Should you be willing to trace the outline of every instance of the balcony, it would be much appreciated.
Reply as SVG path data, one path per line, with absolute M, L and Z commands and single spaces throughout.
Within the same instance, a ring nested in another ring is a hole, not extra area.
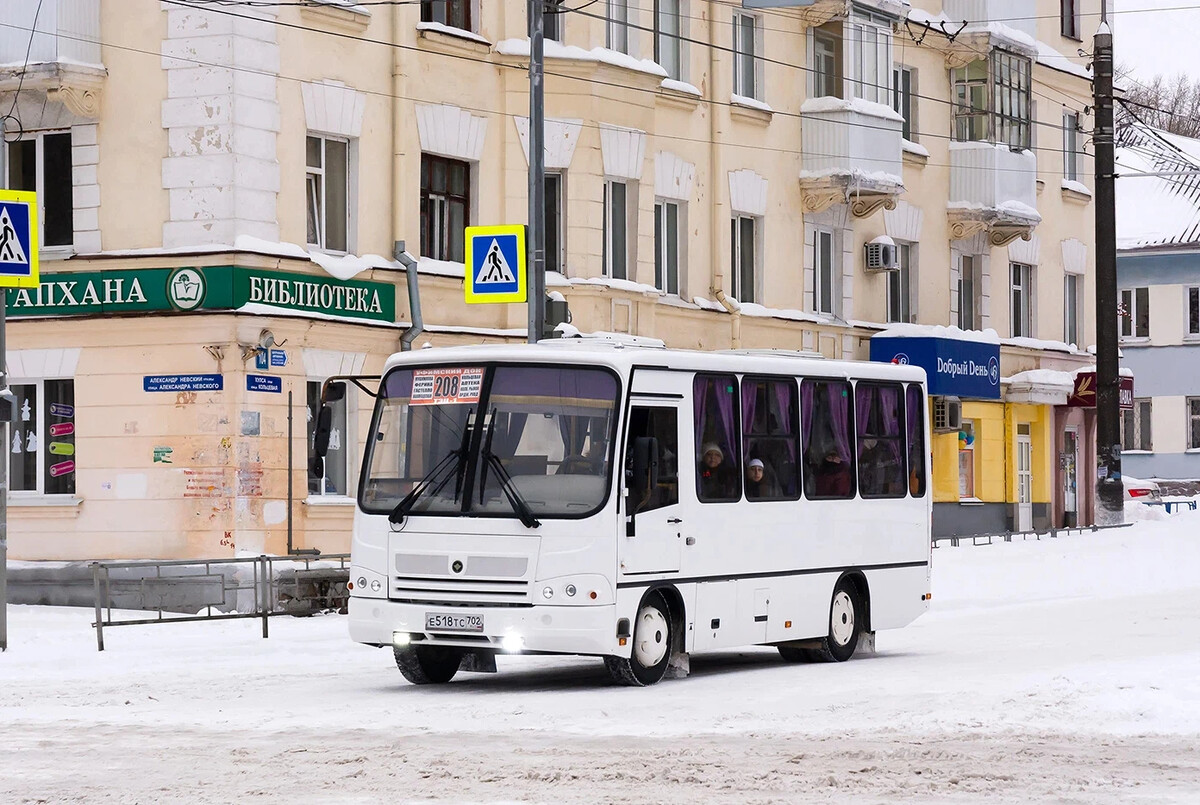
M 954 37 L 929 37 L 929 44 L 944 50 L 948 69 L 952 69 L 964 66 L 997 47 L 1032 58 L 1037 56 L 1036 25 L 1038 17 L 1037 0 L 944 0 L 941 18 L 928 18 L 936 25 L 939 20 L 945 18 L 950 31 L 957 31 L 962 21 L 969 21 L 968 25 Z M 930 16 L 920 11 L 912 19 L 917 20 Z
M 62 102 L 78 117 L 93 118 L 99 115 L 99 96 L 106 72 L 101 62 L 100 29 L 100 0 L 42 0 L 40 10 L 38 0 L 3 0 L 0 4 L 0 93 L 11 92 L 21 83 L 22 95 L 27 91 L 44 93 L 49 100 Z M 29 54 L 26 68 L 26 50 Z
M 1003 247 L 1018 237 L 1028 241 L 1041 218 L 1036 209 L 1036 157 L 1031 150 L 1014 150 L 1006 145 L 987 142 L 951 142 L 950 147 L 950 194 L 948 212 L 952 239 L 959 241 L 987 231 L 991 244 Z
M 848 203 L 855 217 L 866 218 L 881 208 L 894 209 L 899 195 L 903 193 L 901 117 L 888 107 L 865 101 L 824 97 L 807 100 L 802 106 L 802 170 L 800 176 L 803 212 L 818 213 L 837 203 Z

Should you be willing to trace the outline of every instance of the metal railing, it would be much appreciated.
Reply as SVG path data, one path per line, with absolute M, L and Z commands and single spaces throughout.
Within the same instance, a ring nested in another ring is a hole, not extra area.
M 1051 528 L 1040 531 L 1035 530 L 1025 531 L 993 533 L 984 533 L 968 535 L 948 535 L 932 537 L 933 547 L 937 549 L 939 542 L 949 542 L 952 547 L 957 547 L 964 543 L 975 545 L 990 545 L 996 542 L 1013 542 L 1015 538 L 1021 541 L 1051 539 L 1069 536 L 1078 536 L 1088 533 L 1093 533 L 1104 530 L 1129 527 L 1133 523 L 1123 523 L 1119 525 L 1102 526 L 1098 525 L 1071 527 Z
M 262 623 L 262 638 L 268 638 L 270 616 L 306 614 L 334 608 L 346 598 L 345 584 L 348 579 L 349 554 L 329 554 L 318 556 L 270 556 L 201 560 L 92 562 L 95 597 L 95 627 L 98 651 L 104 651 L 104 627 L 258 618 Z M 155 612 L 156 617 L 114 617 L 114 611 Z

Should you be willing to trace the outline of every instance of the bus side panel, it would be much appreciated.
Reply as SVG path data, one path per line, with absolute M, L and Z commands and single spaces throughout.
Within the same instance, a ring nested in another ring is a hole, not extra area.
M 829 603 L 832 599 L 832 592 L 839 573 L 794 576 L 773 581 L 765 641 L 772 643 L 823 637 L 828 633 Z
M 903 627 L 928 610 L 929 600 L 922 600 L 922 596 L 928 593 L 928 566 L 879 570 L 869 570 L 864 573 L 868 583 L 871 601 L 870 623 L 874 631 Z

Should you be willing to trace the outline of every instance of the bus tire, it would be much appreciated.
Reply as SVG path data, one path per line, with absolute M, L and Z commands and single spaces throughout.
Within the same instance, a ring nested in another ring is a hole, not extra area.
M 605 657 L 605 664 L 614 681 L 631 686 L 648 686 L 659 682 L 665 675 L 671 658 L 675 627 L 667 603 L 658 592 L 649 595 L 640 604 L 632 636 L 633 644 L 630 658 L 611 656 Z
M 430 684 L 442 684 L 450 681 L 459 669 L 462 658 L 462 652 L 446 647 L 417 647 L 411 646 L 394 648 L 395 659 L 400 672 L 407 681 L 415 685 Z
M 846 662 L 854 653 L 865 622 L 865 614 L 860 596 L 853 582 L 847 578 L 841 578 L 835 587 L 831 603 L 828 635 L 820 641 L 819 647 L 812 651 L 814 655 L 813 660 L 824 662 Z

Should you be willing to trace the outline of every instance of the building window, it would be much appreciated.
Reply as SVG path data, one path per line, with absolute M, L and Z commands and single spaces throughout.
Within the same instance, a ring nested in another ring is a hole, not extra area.
M 851 93 L 854 97 L 886 105 L 891 102 L 891 89 L 889 85 L 892 72 L 891 25 L 886 19 L 865 14 L 857 15 L 846 23 L 846 37 L 851 45 L 850 73 Z
M 1187 333 L 1191 336 L 1200 336 L 1200 287 L 1189 287 L 1188 292 L 1188 328 Z
M 15 399 L 15 418 L 8 431 L 9 475 L 11 492 L 51 495 L 72 495 L 76 488 L 76 426 L 74 392 L 74 381 L 69 378 L 31 381 L 13 381 L 10 386 Z
M 1120 335 L 1125 338 L 1148 338 L 1150 313 L 1149 306 L 1149 287 L 1144 287 L 1121 290 L 1121 301 L 1118 312 L 1120 320 Z
M 666 71 L 668 79 L 681 79 L 681 25 L 680 0 L 655 0 L 654 33 L 655 47 L 654 51 L 655 61 Z
M 1188 425 L 1188 449 L 1200 449 L 1200 398 L 1187 398 L 1189 420 Z
M 676 295 L 680 294 L 679 278 L 680 274 L 680 211 L 681 203 L 674 201 L 658 201 L 655 205 L 655 284 L 658 289 L 668 294 Z
M 1079 0 L 1060 0 L 1061 26 L 1061 33 L 1063 37 L 1081 41 L 1081 31 L 1079 7 Z
M 603 265 L 605 275 L 615 279 L 627 279 L 627 270 L 630 240 L 629 235 L 628 184 L 622 181 L 606 180 L 604 187 L 603 212 Z
M 35 133 L 6 145 L 5 154 L 7 163 L 5 173 L 7 189 L 36 192 L 41 206 L 39 241 L 42 248 L 71 246 L 73 242 L 74 217 L 71 136 L 70 132 Z
M 760 96 L 758 70 L 758 19 L 752 15 L 735 12 L 733 16 L 733 88 L 734 94 L 744 97 L 762 100 Z
M 975 467 L 976 461 L 974 448 L 976 441 L 976 427 L 974 420 L 962 420 L 959 435 L 959 499 L 977 499 L 976 488 Z
M 313 496 L 324 496 L 328 495 L 345 496 L 352 494 L 349 485 L 349 465 L 350 439 L 348 429 L 348 400 L 351 389 L 344 383 L 330 384 L 343 387 L 342 399 L 328 403 L 331 409 L 331 429 L 328 449 L 324 462 L 324 471 L 322 475 L 313 473 L 313 464 L 316 457 L 314 441 L 322 386 L 322 381 L 308 380 L 307 386 L 308 495 Z
M 1079 146 L 1079 130 L 1078 113 L 1072 112 L 1063 112 L 1063 154 L 1064 162 L 1063 173 L 1064 179 L 1072 181 L 1079 181 L 1081 156 Z
M 564 191 L 565 179 L 562 173 L 546 173 L 544 179 L 543 219 L 545 234 L 545 270 L 558 272 L 566 276 L 566 248 L 565 244 L 566 216 L 565 195 Z
M 814 234 L 814 284 L 813 291 L 814 311 L 819 313 L 834 314 L 835 310 L 836 259 L 834 249 L 834 237 L 831 231 L 816 230 Z
M 962 255 L 957 285 L 958 317 L 958 327 L 963 330 L 970 330 L 979 329 L 980 323 L 978 312 L 977 297 L 980 284 L 980 257 L 972 255 Z
M 741 302 L 753 303 L 758 301 L 757 290 L 757 239 L 758 219 L 753 216 L 735 216 L 731 222 L 731 261 L 732 295 Z
M 1033 328 L 1032 302 L 1033 296 L 1033 271 L 1032 266 L 1015 262 L 1010 264 L 1011 274 L 1011 337 L 1033 337 Z
M 307 233 L 308 244 L 319 249 L 341 252 L 348 251 L 349 211 L 349 144 L 346 140 L 310 135 L 306 139 Z
M 543 23 L 543 36 L 545 40 L 564 41 L 563 36 L 566 9 L 562 8 L 564 0 L 543 0 L 544 4 Z
M 899 258 L 899 270 L 887 272 L 888 299 L 887 322 L 901 322 L 908 323 L 913 321 L 913 290 L 914 258 L 916 254 L 915 245 L 908 243 L 900 243 L 897 247 Z
M 470 167 L 468 163 L 422 153 L 421 172 L 421 250 L 423 255 L 434 259 L 463 262 L 465 245 L 465 228 L 470 224 Z
M 471 10 L 472 0 L 421 0 L 421 20 L 425 22 L 436 22 L 451 27 L 471 31 Z
M 813 97 L 843 97 L 842 43 L 842 23 L 836 20 L 812 29 L 812 57 L 811 72 L 813 83 Z
M 609 49 L 628 54 L 629 50 L 629 0 L 607 0 L 606 44 Z
M 954 94 L 955 139 L 961 141 L 987 141 L 1006 144 L 1014 148 L 1029 148 L 1031 144 L 1031 64 L 1029 59 L 1000 50 L 993 50 L 988 59 L 977 60 L 952 71 Z
M 1083 342 L 1082 323 L 1080 315 L 1082 308 L 1081 300 L 1082 284 L 1082 275 L 1067 273 L 1064 277 L 1064 342 L 1079 345 Z
M 914 142 L 918 140 L 918 128 L 916 123 L 917 99 L 918 94 L 915 68 L 900 65 L 896 65 L 893 69 L 893 78 L 892 105 L 894 110 L 903 117 L 902 129 L 902 138 Z
M 1122 435 L 1122 449 L 1126 451 L 1152 451 L 1151 417 L 1152 409 L 1152 402 L 1150 398 L 1134 399 L 1133 408 L 1121 411 Z

